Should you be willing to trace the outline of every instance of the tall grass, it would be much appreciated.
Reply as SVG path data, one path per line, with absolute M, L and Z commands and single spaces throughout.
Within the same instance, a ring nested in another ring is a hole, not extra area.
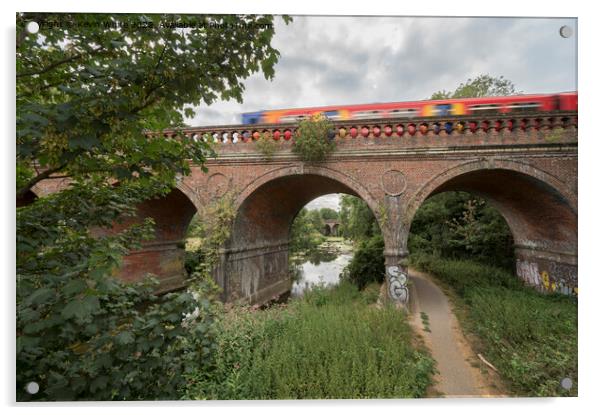
M 503 270 L 467 261 L 447 260 L 429 256 L 413 256 L 412 265 L 433 275 L 452 288 L 459 296 L 459 305 L 467 311 L 465 319 L 460 315 L 462 324 L 482 341 L 482 352 L 493 363 L 508 382 L 513 392 L 522 396 L 577 396 L 577 302 L 575 298 L 562 295 L 543 294 L 523 285 L 517 277 Z M 565 376 L 573 380 L 573 387 L 569 392 L 560 387 L 560 382 Z
M 218 352 L 213 371 L 192 375 L 185 396 L 190 399 L 314 399 L 337 398 L 392 398 L 419 397 L 424 395 L 434 370 L 434 363 L 427 353 L 413 346 L 413 336 L 404 312 L 391 307 L 378 308 L 373 305 L 378 295 L 378 286 L 370 286 L 362 292 L 349 283 L 343 283 L 334 288 L 316 287 L 303 297 L 285 306 L 278 306 L 265 310 L 252 312 L 248 309 L 234 308 L 221 322 Z

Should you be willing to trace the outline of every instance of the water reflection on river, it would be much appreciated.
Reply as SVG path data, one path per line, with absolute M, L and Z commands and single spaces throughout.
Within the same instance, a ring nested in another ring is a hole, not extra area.
M 343 269 L 350 261 L 352 257 L 352 253 L 343 246 L 328 246 L 321 248 L 305 257 L 305 261 L 296 265 L 298 274 L 296 282 L 292 285 L 291 294 L 294 297 L 298 297 L 307 289 L 313 285 L 318 284 L 323 282 L 326 285 L 334 285 L 338 283 L 340 275 Z

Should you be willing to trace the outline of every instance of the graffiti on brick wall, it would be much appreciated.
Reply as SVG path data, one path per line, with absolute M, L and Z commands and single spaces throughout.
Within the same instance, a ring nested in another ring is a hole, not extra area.
M 387 269 L 387 274 L 389 289 L 389 294 L 391 298 L 402 303 L 407 303 L 409 295 L 407 287 L 407 275 L 403 273 L 400 267 L 396 266 L 388 266 Z
M 567 279 L 560 277 L 552 278 L 547 270 L 540 270 L 538 263 L 517 259 L 517 275 L 529 285 L 536 287 L 542 291 L 560 293 L 567 295 L 578 295 L 578 289 L 576 286 L 572 286 Z

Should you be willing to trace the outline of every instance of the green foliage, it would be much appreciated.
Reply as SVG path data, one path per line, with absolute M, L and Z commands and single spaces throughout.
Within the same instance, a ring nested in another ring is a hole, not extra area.
M 290 235 L 290 241 L 289 245 L 291 253 L 310 253 L 318 248 L 317 247 L 326 240 L 320 232 L 322 224 L 321 220 L 319 223 L 320 228 L 316 228 L 315 224 L 311 219 L 313 212 L 319 212 L 317 211 L 308 211 L 307 209 L 303 208 L 296 216 L 291 226 Z
M 577 358 L 577 299 L 562 295 L 543 294 L 523 285 L 515 276 L 501 269 L 467 261 L 445 260 L 430 256 L 411 256 L 413 265 L 432 274 L 450 286 L 461 298 L 462 306 L 468 310 L 467 317 L 462 319 L 463 326 L 478 336 L 482 343 L 482 352 L 509 382 L 514 393 L 521 396 L 576 396 L 578 371 Z M 570 392 L 560 388 L 560 380 L 566 377 L 572 379 L 574 386 Z
M 345 268 L 340 279 L 346 280 L 356 285 L 359 289 L 363 289 L 366 285 L 372 282 L 382 283 L 384 280 L 385 272 L 384 249 L 384 241 L 382 235 L 378 234 L 368 239 L 362 241 L 356 249 L 353 258 Z
M 144 194 L 157 191 L 146 187 L 143 192 L 126 185 L 115 187 L 98 181 L 94 183 L 76 183 L 68 190 L 39 199 L 36 203 L 17 210 L 17 400 L 110 400 L 167 399 L 175 396 L 193 362 L 201 367 L 208 362 L 213 346 L 212 324 L 214 316 L 212 295 L 203 281 L 196 281 L 196 294 L 189 292 L 166 295 L 159 299 L 152 294 L 157 281 L 147 281 L 129 285 L 109 276 L 120 264 L 120 257 L 152 235 L 152 221 L 127 227 L 122 233 L 105 236 L 99 230 L 134 213 L 134 206 L 144 198 Z M 40 392 L 34 396 L 25 393 L 24 386 L 32 380 L 40 384 Z M 197 302 L 199 295 L 206 298 Z
M 429 98 L 435 100 L 441 99 L 460 98 L 486 97 L 489 96 L 504 96 L 520 94 L 521 92 L 516 90 L 515 86 L 511 81 L 506 79 L 502 76 L 498 77 L 493 77 L 487 74 L 482 74 L 473 79 L 469 78 L 466 82 L 459 85 L 454 92 L 442 90 L 435 93 Z
M 268 133 L 265 133 L 260 136 L 259 140 L 255 141 L 255 145 L 259 152 L 265 156 L 267 160 L 272 160 L 273 156 L 278 149 L 278 144 L 274 139 L 270 137 Z
M 323 220 L 335 220 L 339 219 L 339 213 L 335 210 L 330 208 L 324 207 L 326 208 L 322 208 L 319 210 L 320 216 Z
M 324 220 L 321 215 L 319 210 L 309 210 L 308 215 L 308 220 L 309 220 L 316 231 L 321 232 L 324 226 Z
M 502 287 L 510 289 L 519 290 L 523 288 L 521 281 L 512 274 L 505 270 L 498 267 L 485 265 L 468 260 L 453 260 L 438 258 L 435 256 L 420 254 L 411 254 L 411 264 L 442 279 L 451 286 L 459 295 L 464 296 L 468 291 L 474 287 Z
M 210 104 L 220 98 L 241 101 L 244 88 L 241 80 L 260 70 L 270 79 L 279 54 L 269 45 L 274 33 L 271 16 L 215 15 L 156 15 L 52 14 L 22 13 L 17 15 L 18 41 L 16 55 L 17 69 L 17 160 L 33 172 L 33 162 L 39 163 L 37 173 L 18 189 L 20 196 L 51 173 L 60 172 L 71 175 L 103 172 L 120 180 L 135 175 L 163 175 L 168 179 L 179 173 L 189 173 L 188 158 L 201 163 L 209 153 L 202 139 L 197 142 L 179 133 L 178 139 L 148 139 L 143 133 L 144 129 L 156 130 L 183 125 L 183 115 L 193 116 L 192 105 Z M 40 35 L 26 34 L 24 25 L 31 20 L 47 24 L 58 23 L 57 27 L 43 25 Z M 161 23 L 171 21 L 197 26 L 187 31 L 161 28 Z M 209 27 L 209 22 L 223 25 Z
M 346 238 L 356 241 L 360 241 L 378 234 L 381 232 L 377 221 L 372 211 L 366 203 L 361 199 L 357 197 L 344 194 L 341 198 L 341 209 L 339 215 L 341 223 L 340 230 L 340 234 Z
M 425 352 L 412 347 L 413 333 L 408 325 L 403 311 L 391 307 L 377 308 L 372 305 L 374 286 L 365 294 L 352 285 L 344 283 L 333 289 L 319 286 L 291 304 L 254 312 L 247 308 L 235 308 L 220 322 L 217 355 L 213 372 L 201 372 L 190 376 L 185 397 L 193 399 L 296 399 L 381 398 L 420 397 L 424 395 L 434 372 L 434 362 Z
M 362 199 L 348 195 L 343 195 L 341 199 L 341 209 L 339 215 L 341 223 L 340 228 L 340 233 L 343 237 L 351 239 L 356 243 L 352 260 L 344 269 L 341 275 L 341 279 L 351 282 L 361 289 L 373 282 L 380 283 L 384 281 L 385 270 L 384 263 L 384 240 L 377 221 L 372 211 Z
M 514 266 L 513 239 L 509 228 L 504 219 L 497 210 L 478 197 L 462 192 L 446 192 L 427 199 L 416 213 L 413 219 L 408 243 L 410 252 L 415 253 L 427 253 L 447 258 L 464 259 L 469 259 L 510 269 Z
M 232 224 L 234 220 L 236 213 L 234 206 L 234 193 L 229 192 L 207 204 L 194 216 L 189 226 L 188 233 L 188 238 L 194 238 L 196 243 L 193 248 L 186 250 L 185 267 L 188 273 L 191 274 L 198 272 L 208 277 L 219 258 L 219 251 L 230 237 Z
M 329 133 L 333 132 L 333 124 L 323 115 L 319 114 L 307 119 L 301 121 L 295 133 L 295 139 L 292 147 L 292 151 L 300 156 L 303 161 L 310 162 L 319 162 L 325 160 L 328 155 L 336 148 L 334 137 L 329 138 Z
M 203 140 L 195 141 L 178 132 L 195 105 L 209 104 L 220 98 L 241 100 L 243 89 L 242 80 L 259 71 L 271 79 L 279 53 L 269 45 L 274 33 L 271 16 L 251 15 L 193 16 L 18 13 L 17 18 L 16 84 L 17 154 L 17 198 L 22 200 L 36 183 L 49 178 L 68 177 L 72 187 L 17 210 L 17 400 L 110 399 L 173 399 L 191 362 L 202 367 L 212 352 L 213 301 L 208 291 L 214 288 L 201 272 L 193 274 L 193 292 L 167 295 L 159 299 L 151 295 L 153 287 L 147 284 L 125 284 L 111 277 L 122 256 L 153 235 L 151 220 L 116 231 L 112 224 L 135 214 L 135 206 L 145 200 L 168 194 L 179 176 L 190 173 L 190 160 L 201 166 L 213 152 Z M 176 127 L 175 137 L 146 138 L 144 130 L 159 130 Z M 36 380 L 42 389 L 32 397 L 23 393 L 24 384 Z M 24 30 L 27 21 L 42 22 L 40 35 L 29 34 Z M 161 23 L 172 21 L 194 27 L 187 31 L 162 27 Z M 183 314 L 193 315 L 182 325 Z

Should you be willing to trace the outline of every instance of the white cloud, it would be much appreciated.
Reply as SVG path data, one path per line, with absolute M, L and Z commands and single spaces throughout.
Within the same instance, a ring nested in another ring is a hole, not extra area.
M 330 208 L 339 211 L 340 207 L 341 194 L 329 194 L 317 198 L 312 201 L 305 206 L 306 209 L 311 210 L 318 210 L 322 208 Z

